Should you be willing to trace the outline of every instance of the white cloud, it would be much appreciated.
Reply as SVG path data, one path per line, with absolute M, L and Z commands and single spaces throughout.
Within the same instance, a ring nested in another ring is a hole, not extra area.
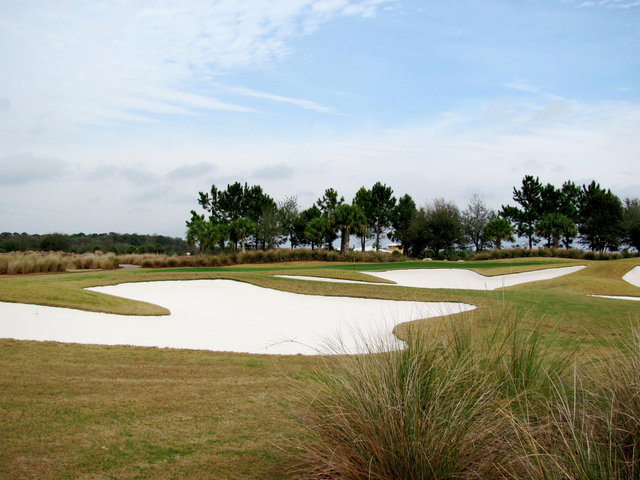
M 283 164 L 269 166 L 256 170 L 251 176 L 257 179 L 270 180 L 282 180 L 291 178 L 294 172 L 294 170 L 291 166 Z
M 290 103 L 299 107 L 316 111 L 322 113 L 329 113 L 334 114 L 338 113 L 334 109 L 320 105 L 312 101 L 294 98 L 258 91 L 243 87 L 232 87 L 220 85 L 224 89 L 239 95 L 270 100 L 278 102 Z
M 85 174 L 85 178 L 91 181 L 103 181 L 118 178 L 124 179 L 134 185 L 145 185 L 156 180 L 156 174 L 141 166 L 131 166 L 125 167 L 117 165 L 101 163 L 100 165 L 92 169 Z
M 537 86 L 532 84 L 528 81 L 524 79 L 516 79 L 511 82 L 507 83 L 503 83 L 502 86 L 513 89 L 526 92 L 533 93 L 541 93 L 541 88 Z
M 0 43 L 6 46 L 0 52 L 0 60 L 4 73 L 0 74 L 0 90 L 4 114 L 0 119 L 0 128 L 5 130 L 7 139 L 28 135 L 36 126 L 43 132 L 60 131 L 80 125 L 137 122 L 160 115 L 191 115 L 205 109 L 245 112 L 256 111 L 249 106 L 216 98 L 216 92 L 210 90 L 211 82 L 231 69 L 263 65 L 278 61 L 290 54 L 289 40 L 338 15 L 371 15 L 383 0 L 348 0 L 319 2 L 311 0 L 221 0 L 216 2 L 155 0 L 109 3 L 70 0 L 63 2 L 42 2 L 27 0 L 18 3 L 6 2 L 0 3 L 0 18 L 4 19 L 0 34 Z M 309 101 L 247 90 L 240 94 L 287 102 L 320 112 L 331 113 L 331 109 Z
M 214 172 L 217 168 L 215 164 L 208 162 L 201 162 L 194 165 L 184 165 L 175 169 L 170 171 L 167 175 L 168 178 L 173 179 L 187 179 L 195 177 L 200 177 Z
M 640 6 L 640 1 L 634 1 L 630 2 L 626 0 L 607 0 L 593 1 L 589 0 L 581 3 L 576 7 L 579 8 L 588 7 L 596 5 L 614 8 L 630 8 Z M 560 0 L 561 3 L 573 2 L 575 0 Z
M 55 179 L 64 173 L 68 167 L 66 163 L 58 159 L 52 158 L 37 157 L 31 154 L 19 154 L 10 156 L 0 159 L 0 185 L 19 185 L 39 181 L 45 181 Z

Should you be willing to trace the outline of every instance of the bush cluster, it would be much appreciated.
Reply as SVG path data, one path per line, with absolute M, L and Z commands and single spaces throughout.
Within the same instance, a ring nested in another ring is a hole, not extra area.
M 101 269 L 105 270 L 118 268 L 120 262 L 117 256 L 111 253 L 107 254 L 98 253 L 75 254 L 71 254 L 59 252 L 13 252 L 9 253 L 0 253 L 0 274 L 21 274 L 38 273 L 61 272 L 71 269 Z
M 405 350 L 388 351 L 387 346 L 365 341 L 369 355 L 341 355 L 330 359 L 330 368 L 319 371 L 319 389 L 304 403 L 306 415 L 297 422 L 303 427 L 303 443 L 295 446 L 303 453 L 298 474 L 301 479 L 338 478 L 345 480 L 440 479 L 623 479 L 640 478 L 640 345 L 637 336 L 625 346 L 626 354 L 595 365 L 576 364 L 572 355 L 554 353 L 542 345 L 539 332 L 523 328 L 513 315 L 503 313 L 495 328 L 480 336 L 455 318 L 446 332 L 427 336 L 418 331 L 410 332 Z
M 21 253 L 4 254 L 0 254 L 0 274 L 14 274 L 37 273 L 58 272 L 66 270 L 70 261 L 61 254 L 57 253 L 29 252 L 19 252 Z
M 55 272 L 60 272 L 72 269 L 116 269 L 122 264 L 130 264 L 148 268 L 199 267 L 217 267 L 238 264 L 253 264 L 303 261 L 356 262 L 380 263 L 402 261 L 405 256 L 378 252 L 348 252 L 342 255 L 339 251 L 302 249 L 277 249 L 266 251 L 259 250 L 242 253 L 234 252 L 213 255 L 181 256 L 171 256 L 163 254 L 127 254 L 118 256 L 111 252 L 104 254 L 98 250 L 94 253 L 76 254 L 57 252 L 22 252 L 0 253 L 0 274 L 17 274 Z
M 552 257 L 591 260 L 612 260 L 626 258 L 636 257 L 640 256 L 640 252 L 630 252 L 626 250 L 622 252 L 604 252 L 583 251 L 578 249 L 546 248 L 541 247 L 536 249 L 531 249 L 519 247 L 505 249 L 497 249 L 479 252 L 470 259 L 474 261 L 483 260 L 490 260 L 510 258 L 537 257 Z
M 241 264 L 252 264 L 277 263 L 303 261 L 348 262 L 354 263 L 363 262 L 376 263 L 395 262 L 404 260 L 405 256 L 379 252 L 368 252 L 350 251 L 343 254 L 336 250 L 289 249 L 275 249 L 266 251 L 258 250 L 254 251 L 222 253 L 213 255 L 174 256 L 158 255 L 124 255 L 119 257 L 121 263 L 138 265 L 145 268 L 190 267 L 214 267 Z

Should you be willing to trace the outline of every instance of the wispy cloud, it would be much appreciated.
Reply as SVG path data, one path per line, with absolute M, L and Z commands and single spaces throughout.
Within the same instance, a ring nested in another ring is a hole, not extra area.
M 84 176 L 91 181 L 99 181 L 108 179 L 119 178 L 126 180 L 135 185 L 145 185 L 156 180 L 156 175 L 150 171 L 144 168 L 135 166 L 127 167 L 123 167 L 118 165 L 106 164 L 104 163 L 89 171 Z
M 537 86 L 532 84 L 528 81 L 523 79 L 516 79 L 511 82 L 507 83 L 503 83 L 502 86 L 513 89 L 531 93 L 541 93 L 541 88 Z
M 293 176 L 294 170 L 291 166 L 284 164 L 275 165 L 261 168 L 253 172 L 252 177 L 257 179 L 270 180 L 278 180 L 289 179 Z
M 10 136 L 21 135 L 39 125 L 45 130 L 76 125 L 137 122 L 163 115 L 195 115 L 207 109 L 243 113 L 256 111 L 251 106 L 222 100 L 210 89 L 211 82 L 233 69 L 266 65 L 279 61 L 291 54 L 290 39 L 308 33 L 320 24 L 340 15 L 373 16 L 379 5 L 393 0 L 281 0 L 221 0 L 216 2 L 156 0 L 152 2 L 134 1 L 114 4 L 70 0 L 66 2 L 1 2 L 0 17 L 3 21 L 0 31 L 0 43 L 6 46 L 0 52 L 0 63 L 7 74 L 0 75 L 3 114 L 0 125 Z M 238 94 L 286 102 L 324 113 L 335 113 L 332 109 L 310 101 L 239 88 Z
M 501 84 L 501 86 L 515 90 L 539 95 L 556 100 L 562 100 L 562 97 L 548 92 L 541 87 L 525 79 L 519 79 L 514 80 L 511 82 Z
M 175 169 L 171 170 L 167 175 L 168 178 L 173 179 L 187 179 L 196 177 L 200 177 L 211 173 L 215 171 L 217 167 L 215 164 L 208 162 L 201 162 L 194 165 L 184 165 Z
M 0 184 L 5 186 L 26 184 L 38 181 L 53 179 L 63 174 L 68 167 L 67 163 L 59 159 L 40 157 L 29 154 L 21 154 L 7 157 L 0 159 Z
M 603 0 L 595 1 L 589 0 L 580 3 L 577 7 L 579 8 L 595 6 L 603 6 L 613 8 L 629 8 L 636 7 L 640 6 L 640 1 L 616 0 Z M 560 0 L 562 4 L 563 3 L 572 2 L 575 0 Z
M 221 87 L 231 92 L 243 96 L 258 98 L 280 102 L 289 103 L 305 109 L 314 110 L 321 113 L 336 114 L 339 112 L 329 107 L 324 106 L 312 101 L 288 97 L 254 90 L 242 87 Z

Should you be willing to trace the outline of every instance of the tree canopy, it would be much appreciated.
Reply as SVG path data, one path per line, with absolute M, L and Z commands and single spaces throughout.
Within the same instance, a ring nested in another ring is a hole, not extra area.
M 504 242 L 526 241 L 529 248 L 541 243 L 550 248 L 571 247 L 575 239 L 592 250 L 616 250 L 623 246 L 636 249 L 640 246 L 640 201 L 626 198 L 624 203 L 609 190 L 602 189 L 595 181 L 588 185 L 579 186 L 568 180 L 559 187 L 542 183 L 538 177 L 526 174 L 520 187 L 513 187 L 514 205 L 503 205 L 499 212 L 490 209 L 479 195 L 474 195 L 464 211 L 460 211 L 455 203 L 438 197 L 418 210 L 412 197 L 406 194 L 396 199 L 392 188 L 378 181 L 370 188 L 360 187 L 349 204 L 334 188 L 329 188 L 308 208 L 301 211 L 296 196 L 290 196 L 279 202 L 274 201 L 260 186 L 234 183 L 221 190 L 213 184 L 208 192 L 199 192 L 198 203 L 205 213 L 191 211 L 191 218 L 187 223 L 187 240 L 204 251 L 232 248 L 272 249 L 289 242 L 291 248 L 305 246 L 333 249 L 339 237 L 339 247 L 342 252 L 349 250 L 351 236 L 358 237 L 362 251 L 370 241 L 379 250 L 385 237 L 400 244 L 402 251 L 411 256 L 429 255 L 438 258 L 450 251 L 480 251 L 488 247 L 502 248 Z M 42 245 L 54 244 L 62 239 L 50 235 Z

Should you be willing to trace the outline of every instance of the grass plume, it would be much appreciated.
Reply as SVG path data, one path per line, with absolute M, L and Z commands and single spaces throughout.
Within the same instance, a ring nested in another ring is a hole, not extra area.
M 547 344 L 537 326 L 507 308 L 490 321 L 491 327 L 481 334 L 458 317 L 438 332 L 408 331 L 405 349 L 388 352 L 373 341 L 368 355 L 340 355 L 330 367 L 323 370 L 320 391 L 309 399 L 309 413 L 299 421 L 304 431 L 299 479 L 326 478 L 346 480 L 441 479 L 622 479 L 640 478 L 640 343 L 637 335 L 625 347 L 626 353 L 598 362 L 579 363 L 577 352 L 560 351 Z

